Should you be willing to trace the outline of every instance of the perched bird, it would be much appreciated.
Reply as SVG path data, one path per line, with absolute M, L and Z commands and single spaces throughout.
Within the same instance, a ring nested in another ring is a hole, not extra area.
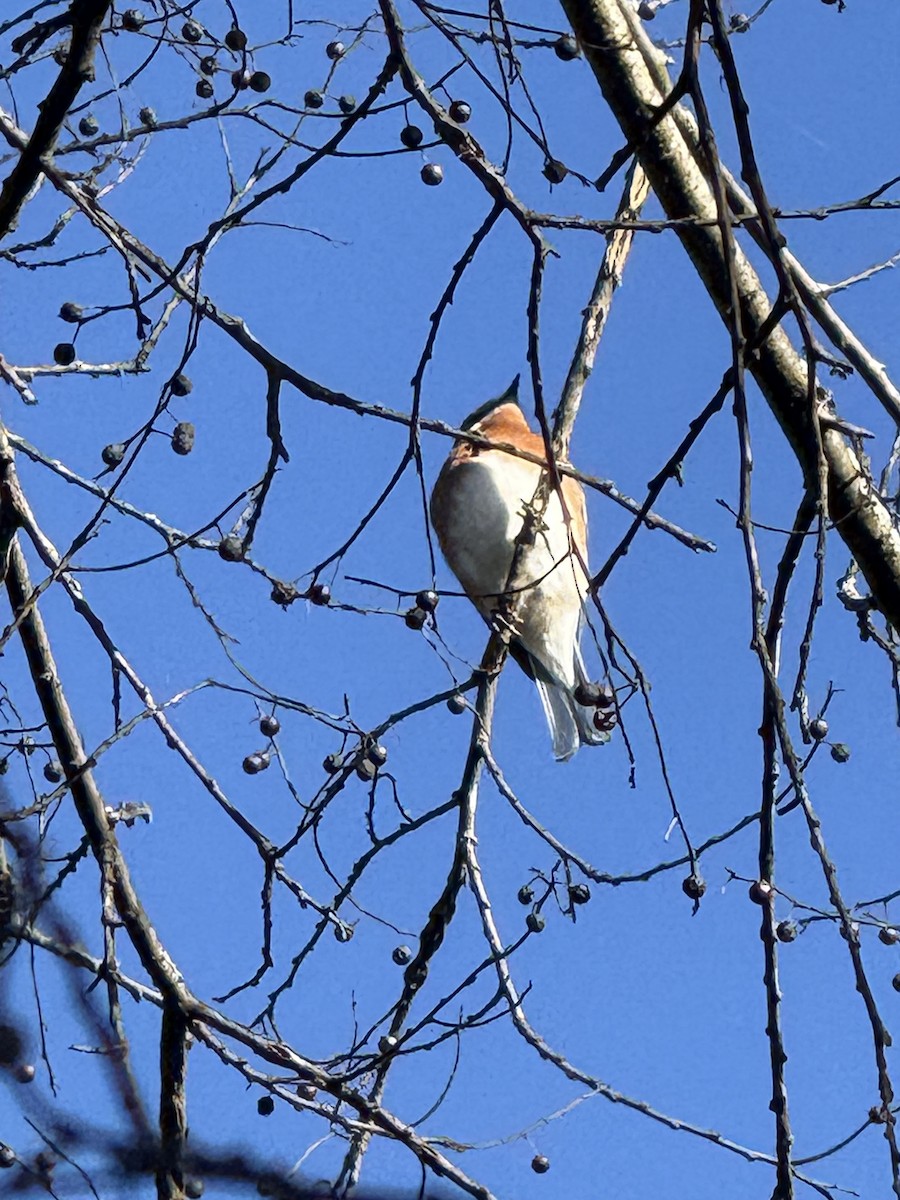
M 592 723 L 595 710 L 576 702 L 573 692 L 588 682 L 579 646 L 584 601 L 588 592 L 585 498 L 581 484 L 567 476 L 562 478 L 562 490 L 571 525 L 567 527 L 558 493 L 552 492 L 527 563 L 529 581 L 518 595 L 514 637 L 509 646 L 512 655 L 538 688 L 558 760 L 568 760 L 582 744 L 597 744 L 609 738 Z M 525 508 L 534 498 L 542 471 L 539 465 L 500 451 L 457 440 L 440 473 L 431 497 L 431 517 L 443 554 L 470 599 L 489 624 L 506 587 Z M 544 456 L 544 440 L 530 429 L 518 402 L 518 375 L 506 392 L 476 409 L 460 426 L 464 430 Z

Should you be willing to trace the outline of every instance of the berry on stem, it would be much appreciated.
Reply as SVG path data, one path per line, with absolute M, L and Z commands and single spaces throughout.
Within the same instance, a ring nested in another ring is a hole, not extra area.
M 181 397 L 187 396 L 193 389 L 193 384 L 189 377 L 182 373 L 178 373 L 170 380 L 170 388 L 171 392 L 174 396 Z
M 554 50 L 557 57 L 563 61 L 571 61 L 579 57 L 579 52 L 577 43 L 574 37 L 570 35 L 563 35 L 558 39 L 554 45 Z
M 236 52 L 241 52 L 246 48 L 247 42 L 247 35 L 239 28 L 234 26 L 225 33 L 224 43 L 227 48 Z
M 82 306 L 72 301 L 66 301 L 61 307 L 59 311 L 59 317 L 64 321 L 68 323 L 76 323 L 80 322 L 83 316 L 84 310 Z
M 449 115 L 456 123 L 461 124 L 467 123 L 471 117 L 472 113 L 471 105 L 467 102 L 463 100 L 454 100 L 451 104 L 449 110 Z

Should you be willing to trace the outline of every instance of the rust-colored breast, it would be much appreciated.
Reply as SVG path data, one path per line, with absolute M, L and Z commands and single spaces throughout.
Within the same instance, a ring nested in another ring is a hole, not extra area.
M 545 460 L 543 438 L 529 428 L 522 411 L 517 404 L 502 404 L 487 415 L 472 431 L 495 443 L 512 445 Z M 440 541 L 444 544 L 447 533 L 445 512 L 446 488 L 450 487 L 454 468 L 472 460 L 482 454 L 492 452 L 468 442 L 458 441 L 454 446 L 439 476 L 432 495 L 431 515 Z M 586 511 L 583 487 L 571 477 L 564 477 L 562 483 L 563 496 L 571 519 L 573 540 L 582 556 L 586 556 Z

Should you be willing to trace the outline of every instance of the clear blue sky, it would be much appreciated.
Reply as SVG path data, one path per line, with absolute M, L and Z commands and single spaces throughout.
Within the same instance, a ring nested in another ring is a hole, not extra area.
M 574 925 L 548 903 L 546 929 L 511 960 L 532 1025 L 575 1065 L 651 1108 L 765 1154 L 773 1143 L 759 911 L 729 874 L 756 876 L 757 831 L 754 825 L 701 859 L 708 890 L 695 917 L 681 887 L 685 867 L 617 887 L 597 885 Z M 272 223 L 234 230 L 217 245 L 202 273 L 204 291 L 302 374 L 365 402 L 406 410 L 430 314 L 490 201 L 446 146 L 433 149 L 445 182 L 425 188 L 418 154 L 328 160 L 255 216 Z M 720 500 L 737 505 L 738 444 L 728 405 L 656 507 L 719 549 L 696 555 L 659 532 L 642 532 L 604 591 L 608 615 L 646 671 L 677 802 L 695 846 L 759 807 L 761 691 L 740 533 Z M 263 578 L 199 549 L 183 556 L 184 570 L 233 644 L 233 656 L 265 689 L 337 715 L 345 703 L 362 729 L 448 686 L 482 655 L 486 630 L 467 600 L 445 597 L 437 610 L 442 641 L 406 629 L 391 594 L 349 581 L 354 575 L 413 592 L 432 584 L 417 479 L 411 471 L 328 581 L 336 601 L 370 612 L 272 604 Z M 421 1131 L 484 1147 L 457 1157 L 461 1167 L 506 1200 L 556 1196 L 754 1200 L 772 1193 L 772 1170 L 596 1096 L 542 1127 L 530 1128 L 588 1091 L 565 1080 L 501 1021 L 463 1036 L 453 1087 Z M 895 174 L 900 14 L 890 0 L 849 0 L 844 13 L 817 0 L 776 0 L 734 44 L 768 195 L 781 209 L 806 210 L 866 195 Z M 109 803 L 147 802 L 154 821 L 120 833 L 146 911 L 195 993 L 208 1000 L 252 975 L 259 961 L 261 861 L 148 721 L 101 759 L 97 775 Z M 572 447 L 575 463 L 639 499 L 731 362 L 728 338 L 673 233 L 638 237 L 583 403 Z M 808 778 L 846 901 L 854 903 L 898 887 L 896 714 L 887 665 L 836 601 L 833 583 L 848 565 L 843 544 L 832 533 L 808 689 L 815 706 L 832 680 L 831 735 L 853 751 L 846 765 L 819 754 Z M 633 788 L 622 738 L 556 765 L 533 687 L 511 663 L 500 684 L 493 749 L 519 799 L 563 843 L 609 875 L 638 873 L 682 853 L 639 696 L 625 710 L 637 762 Z M 451 815 L 380 855 L 359 886 L 352 942 L 326 937 L 278 1008 L 280 1030 L 303 1054 L 328 1060 L 391 1007 L 402 982 L 390 952 L 415 940 L 446 878 L 456 827 Z M 252 555 L 278 577 L 299 580 L 349 535 L 401 460 L 405 428 L 330 408 L 285 387 L 280 410 L 291 463 L 279 471 Z M 828 1149 L 862 1124 L 878 1097 L 870 1030 L 837 926 L 821 920 L 781 952 L 787 1075 L 798 1157 Z M 151 437 L 120 489 L 122 497 L 185 531 L 202 527 L 262 474 L 268 453 L 264 373 L 208 323 L 187 366 L 194 391 L 171 405 L 172 418 L 196 424 L 196 450 L 181 459 L 164 436 Z M 455 424 L 526 368 L 529 243 L 507 215 L 477 255 L 444 322 L 423 391 L 423 414 Z M 92 605 L 159 700 L 208 680 L 244 684 L 166 557 L 133 569 L 79 576 Z M 147 420 L 186 343 L 186 312 L 179 310 L 140 378 L 36 378 L 37 407 L 2 391 L 7 426 L 85 477 L 98 474 L 103 445 L 125 440 Z M 213 121 L 154 136 L 132 175 L 102 202 L 170 263 L 224 211 L 229 177 Z M 252 698 L 208 686 L 181 703 L 172 720 L 237 806 L 276 843 L 291 836 L 299 813 L 277 766 L 251 779 L 240 762 L 262 745 Z M 111 253 L 32 273 L 0 263 L 0 352 L 13 365 L 45 364 L 70 330 L 54 316 L 63 301 L 108 305 L 128 300 L 121 266 Z M 191 1138 L 209 1145 L 241 1146 L 288 1166 L 328 1131 L 321 1119 L 280 1106 L 264 1121 L 240 1079 L 199 1046 L 190 1055 Z M 547 48 L 523 52 L 527 80 L 556 157 L 594 179 L 622 142 L 585 62 L 562 63 Z M 410 718 L 384 738 L 401 805 L 415 817 L 449 798 L 463 771 L 471 721 L 438 707 Z M 40 957 L 36 967 L 61 1107 L 116 1129 L 119 1103 L 97 1059 L 69 1049 L 91 1043 L 67 975 Z M 541 362 L 549 403 L 558 396 L 603 246 L 593 233 L 554 233 L 541 314 Z M 502 936 L 512 942 L 525 927 L 517 889 L 556 859 L 485 780 L 478 811 L 479 854 Z M 900 250 L 898 214 L 882 211 L 784 223 L 791 246 L 818 280 L 834 283 Z M 64 684 L 89 749 L 110 734 L 110 667 L 58 587 L 42 603 Z M 332 24 L 309 24 L 294 47 L 263 46 L 283 34 L 284 14 L 241 1 L 236 7 L 276 98 L 292 104 L 326 79 Z M 789 527 L 800 495 L 800 472 L 766 406 L 751 393 L 756 520 Z M 533 208 L 610 217 L 621 184 L 600 195 L 571 178 L 550 191 L 537 149 L 518 133 L 508 180 Z M 889 270 L 835 300 L 877 358 L 896 370 L 897 277 Z M 201 109 L 190 64 L 170 49 L 120 97 L 130 120 L 149 102 L 162 121 Z M 19 456 L 22 480 L 42 527 L 61 549 L 95 512 L 95 501 Z M 878 1200 L 891 1190 L 887 1147 L 873 1127 L 841 1152 L 807 1169 L 815 1178 Z M 453 1041 L 395 1068 L 385 1103 L 407 1122 L 430 1110 L 455 1067 Z M 467 892 L 414 1016 L 451 990 L 486 955 L 473 900 Z M 322 759 L 340 740 L 318 721 L 285 711 L 280 746 L 294 787 L 308 801 L 323 783 Z M 320 826 L 321 850 L 339 880 L 366 846 L 367 787 L 351 780 Z M 827 907 L 827 893 L 798 810 L 777 822 L 778 885 L 805 904 Z M 226 1006 L 236 1019 L 252 1019 L 315 924 L 282 889 L 275 903 L 274 967 L 261 986 Z M 88 569 L 128 562 L 163 548 L 152 531 L 112 514 L 75 562 Z M 474 109 L 470 127 L 494 163 L 502 159 L 506 124 L 490 93 L 464 68 L 447 86 Z M 386 52 L 378 22 L 337 68 L 328 96 L 364 95 Z M 83 328 L 79 356 L 94 363 L 124 360 L 134 352 L 134 319 L 127 311 Z M 841 414 L 877 433 L 871 460 L 880 471 L 891 437 L 880 407 L 853 378 L 831 382 Z M 100 953 L 96 869 L 86 860 L 64 888 L 65 909 L 93 953 Z M 135 1064 L 151 1112 L 156 1104 L 157 1010 L 126 1003 Z M 864 961 L 886 1025 L 896 1025 L 898 953 L 863 930 Z M 453 49 L 402 4 L 415 62 L 430 83 L 456 61 Z M 236 178 L 243 181 L 274 136 L 246 119 L 222 119 Z M 591 559 L 599 566 L 628 525 L 622 510 L 596 493 L 589 497 Z M 785 638 L 784 687 L 790 688 L 813 575 L 809 551 L 796 582 Z M 25 950 L 8 970 L 5 1000 L 22 1017 L 36 1052 L 37 1018 Z M 346 144 L 354 152 L 396 148 L 404 118 L 396 108 L 361 124 Z M 409 1153 L 376 1144 L 363 1182 L 418 1184 Z M 51 60 L 14 78 L 19 123 L 27 128 L 56 68 Z M 306 841 L 286 861 L 291 874 L 324 903 L 337 889 Z M 0 1093 L 0 1138 L 23 1150 L 37 1145 L 18 1114 L 25 1090 L 14 1083 Z M 709 61 L 703 77 L 725 161 L 737 167 L 724 88 Z M 14 642 L 1 675 L 30 723 L 37 714 Z M 12 240 L 41 235 L 60 205 L 45 185 Z M 65 854 L 78 840 L 74 816 L 65 804 L 48 828 L 47 853 Z M 303 1163 L 312 1179 L 333 1175 L 345 1146 L 332 1137 Z M 557 5 L 518 0 L 507 15 L 564 29 Z M 77 216 L 57 244 L 67 255 L 102 244 Z M 654 37 L 677 40 L 688 6 L 676 0 L 652 24 Z M 124 34 L 108 42 L 119 81 L 143 55 Z M 450 443 L 425 434 L 422 454 L 430 488 Z M 760 531 L 760 550 L 770 586 L 784 537 Z M 397 824 L 389 788 L 379 786 L 374 824 L 384 834 Z M 229 24 L 224 7 L 205 0 L 194 12 L 220 38 Z M 28 780 L 16 755 L 8 777 L 11 803 L 30 801 Z M 90 106 L 104 131 L 119 127 L 116 95 Z M 468 1013 L 493 994 L 487 976 L 462 1001 Z M 354 25 L 370 8 L 345 0 L 340 13 Z M 298 136 L 317 145 L 325 135 L 314 117 Z M 281 178 L 303 152 L 292 151 L 268 179 Z M 547 1176 L 531 1172 L 535 1152 L 551 1158 Z M 476 48 L 479 63 L 496 78 L 490 53 Z M 441 561 L 438 588 L 457 587 Z M 33 1092 L 49 1096 L 42 1065 Z M 139 711 L 123 685 L 123 713 Z M 139 969 L 120 936 L 124 965 Z

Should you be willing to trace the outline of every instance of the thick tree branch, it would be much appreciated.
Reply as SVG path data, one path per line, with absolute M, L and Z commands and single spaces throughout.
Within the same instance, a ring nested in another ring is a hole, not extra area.
M 735 247 L 730 274 L 727 250 L 716 222 L 716 203 L 693 117 L 677 104 L 663 119 L 654 121 L 654 114 L 673 88 L 660 53 L 652 44 L 633 10 L 620 0 L 562 0 L 562 4 L 610 107 L 646 171 L 652 187 L 670 219 L 693 218 L 708 223 L 679 225 L 676 231 L 725 323 L 733 323 L 729 281 L 733 273 L 740 309 L 740 326 L 747 342 L 754 342 L 770 313 L 772 305 L 759 278 L 739 246 Z M 822 440 L 828 471 L 830 517 L 865 575 L 880 610 L 896 628 L 900 622 L 900 536 L 888 510 L 854 452 L 836 429 L 822 428 Z M 808 366 L 780 325 L 765 338 L 748 366 L 794 450 L 807 484 L 814 487 L 817 479 L 817 451 L 813 416 L 808 407 Z
M 94 78 L 93 60 L 102 24 L 111 6 L 111 0 L 73 0 L 66 22 L 71 24 L 71 39 L 65 62 L 50 92 L 40 105 L 40 113 L 31 136 L 18 161 L 0 189 L 0 240 L 9 234 L 16 226 L 21 208 L 42 173 L 41 157 L 52 152 L 67 114 L 84 83 Z

